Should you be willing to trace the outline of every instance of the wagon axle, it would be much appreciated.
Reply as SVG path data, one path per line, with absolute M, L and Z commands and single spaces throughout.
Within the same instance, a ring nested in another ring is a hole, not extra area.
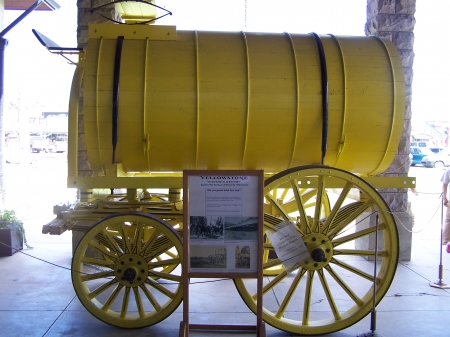
M 116 262 L 114 266 L 115 274 L 116 278 L 122 285 L 127 286 L 133 285 L 134 286 L 142 284 L 148 275 L 148 267 L 145 259 L 138 255 L 126 254 L 119 258 Z

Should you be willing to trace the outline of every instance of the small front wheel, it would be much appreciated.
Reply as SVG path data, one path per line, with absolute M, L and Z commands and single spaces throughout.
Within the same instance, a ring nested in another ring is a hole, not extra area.
M 133 212 L 112 215 L 100 220 L 83 236 L 75 251 L 72 263 L 72 282 L 77 296 L 86 309 L 97 318 L 106 323 L 123 328 L 140 328 L 155 324 L 168 317 L 179 305 L 182 299 L 181 268 L 172 268 L 181 264 L 183 251 L 181 239 L 177 232 L 168 224 L 159 218 L 145 213 Z

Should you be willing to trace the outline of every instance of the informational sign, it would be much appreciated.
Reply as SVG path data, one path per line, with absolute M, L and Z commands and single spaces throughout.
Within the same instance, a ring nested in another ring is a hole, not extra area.
M 258 203 L 261 198 L 258 194 L 258 176 L 242 175 L 201 175 L 189 175 L 189 228 L 190 256 L 189 266 L 191 271 L 214 272 L 229 272 L 244 273 L 257 271 L 259 226 Z
M 255 330 L 260 337 L 266 337 L 265 326 L 262 320 L 263 292 L 263 276 L 262 269 L 263 247 L 263 171 L 259 170 L 220 171 L 202 170 L 184 170 L 183 175 L 183 201 L 184 205 L 183 252 L 183 320 L 180 325 L 180 336 L 188 337 L 190 328 L 213 330 Z M 256 302 L 256 325 L 250 326 L 228 324 L 224 325 L 204 324 L 189 324 L 189 287 L 191 278 L 211 278 L 209 277 L 244 278 L 256 278 L 257 297 Z

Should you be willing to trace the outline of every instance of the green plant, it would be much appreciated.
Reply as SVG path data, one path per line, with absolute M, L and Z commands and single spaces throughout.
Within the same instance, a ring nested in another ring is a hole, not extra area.
M 32 247 L 28 245 L 25 233 L 25 230 L 21 221 L 17 219 L 15 212 L 12 210 L 4 210 L 2 214 L 0 216 L 0 228 L 9 229 L 14 229 L 18 230 L 21 236 L 26 247 L 30 249 Z

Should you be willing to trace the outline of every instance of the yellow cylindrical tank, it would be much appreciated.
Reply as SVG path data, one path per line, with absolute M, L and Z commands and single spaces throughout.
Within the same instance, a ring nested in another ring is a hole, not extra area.
M 321 163 L 356 173 L 371 174 L 383 172 L 390 164 L 397 150 L 402 132 L 405 107 L 405 90 L 402 64 L 395 47 L 387 40 L 374 37 L 339 37 L 328 35 L 227 32 L 177 31 L 174 27 L 160 26 L 92 25 L 90 29 L 86 57 L 83 107 L 86 144 L 91 167 L 100 173 L 111 163 L 121 163 L 126 172 L 145 172 L 180 171 L 184 169 L 263 169 L 267 172 L 277 172 L 296 166 Z

